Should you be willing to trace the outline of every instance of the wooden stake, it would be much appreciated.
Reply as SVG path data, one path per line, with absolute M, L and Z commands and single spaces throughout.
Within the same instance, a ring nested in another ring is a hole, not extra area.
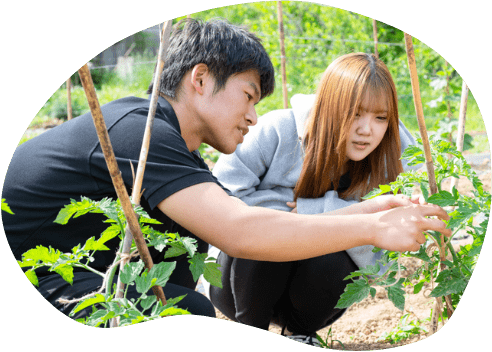
M 73 116 L 72 108 L 71 89 L 71 78 L 69 77 L 66 82 L 67 94 L 67 120 L 71 120 Z
M 433 162 L 430 148 L 430 144 L 427 133 L 423 112 L 419 86 L 418 76 L 416 66 L 415 56 L 413 46 L 412 37 L 406 33 L 404 33 L 406 46 L 408 63 L 410 71 L 411 81 L 415 108 L 418 120 L 419 128 L 424 149 L 426 164 L 431 195 L 437 193 L 437 187 Z M 445 264 L 442 263 L 445 261 L 446 246 L 444 241 L 444 237 L 441 233 L 440 239 L 441 245 L 440 251 L 439 249 L 441 264 L 441 270 L 445 269 Z M 444 297 L 448 311 L 448 319 L 450 318 L 453 312 L 450 296 L 446 296 Z M 439 304 L 436 299 L 436 304 L 435 309 L 440 308 Z
M 378 48 L 378 44 L 377 27 L 377 22 L 374 18 L 373 20 L 373 31 L 374 43 L 375 51 L 374 53 L 377 58 L 379 58 Z
M 282 6 L 282 1 L 277 1 L 278 26 L 279 30 L 280 39 L 281 61 L 281 74 L 282 80 L 283 102 L 283 106 L 286 110 L 288 107 L 288 94 L 287 90 L 286 67 L 286 62 L 285 47 L 284 40 L 285 42 L 284 33 L 283 17 Z
M 414 51 L 412 41 L 412 37 L 406 33 L 404 33 L 406 46 L 408 63 L 409 67 L 415 108 L 418 120 L 419 128 L 423 144 L 426 163 L 431 194 L 437 193 L 437 187 L 433 163 L 430 149 L 430 145 L 426 128 L 423 111 L 420 93 L 419 84 Z
M 169 39 L 172 26 L 172 20 L 168 20 L 165 24 L 161 33 L 156 71 L 154 77 L 153 88 L 147 120 L 137 170 L 132 192 L 132 199 L 135 204 L 139 205 L 140 203 L 141 191 L 150 142 L 155 114 L 156 111 L 160 88 L 160 79 L 165 63 L 165 57 L 169 43 Z M 129 254 L 131 249 L 133 238 L 131 231 L 127 226 L 121 253 L 125 255 L 120 263 L 120 272 L 126 264 L 130 259 L 124 254 Z M 121 282 L 120 278 L 118 276 L 116 296 L 118 298 L 124 297 L 123 295 L 125 284 Z
M 148 249 L 144 238 L 136 215 L 134 211 L 120 172 L 116 160 L 109 137 L 104 119 L 102 115 L 92 79 L 88 66 L 84 65 L 78 71 L 88 102 L 102 150 L 107 164 L 110 175 L 118 197 L 120 200 L 127 223 L 133 235 L 139 254 L 148 270 L 153 267 L 153 262 Z M 163 304 L 167 303 L 161 286 L 153 286 L 152 288 L 154 293 Z
M 457 138 L 456 142 L 457 150 L 461 152 L 463 151 L 464 143 L 465 128 L 466 120 L 466 116 L 468 97 L 469 89 L 464 80 L 462 86 L 462 90 L 460 106 L 459 118 L 458 127 Z M 450 192 L 453 188 L 458 186 L 459 178 L 452 178 Z

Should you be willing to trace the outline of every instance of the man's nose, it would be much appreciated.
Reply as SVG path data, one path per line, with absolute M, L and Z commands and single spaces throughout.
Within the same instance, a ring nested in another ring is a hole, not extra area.
M 257 121 L 257 115 L 255 107 L 253 106 L 248 112 L 246 116 L 246 119 L 248 123 L 248 125 L 252 126 L 256 125 Z

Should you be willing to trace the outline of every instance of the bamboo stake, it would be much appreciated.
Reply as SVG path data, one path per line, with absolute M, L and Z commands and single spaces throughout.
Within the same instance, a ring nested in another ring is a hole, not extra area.
M 407 53 L 408 65 L 409 65 L 414 102 L 415 107 L 418 120 L 419 128 L 423 144 L 430 189 L 431 195 L 437 193 L 437 187 L 432 157 L 430 149 L 430 145 L 428 137 L 424 118 L 420 92 L 414 51 L 413 46 L 412 37 L 406 33 L 404 34 Z M 441 246 L 440 250 L 441 270 L 445 269 L 444 259 L 445 261 L 445 247 L 444 236 L 441 234 L 440 238 Z M 448 312 L 448 319 L 450 318 L 453 312 L 451 301 L 449 296 L 444 296 Z M 433 314 L 440 313 L 441 310 L 439 302 L 439 298 L 437 298 Z M 438 327 L 432 326 L 433 331 Z
M 457 150 L 461 152 L 463 151 L 465 130 L 466 116 L 468 97 L 469 89 L 464 80 L 462 86 L 462 92 L 461 97 L 459 117 L 457 137 L 456 146 L 457 144 Z M 453 188 L 458 186 L 459 178 L 452 178 L 450 191 L 451 189 L 451 192 Z
M 72 108 L 71 89 L 71 78 L 69 77 L 66 82 L 67 94 L 67 120 L 71 120 L 73 116 Z
M 425 123 L 421 99 L 419 85 L 418 76 L 416 66 L 414 50 L 411 36 L 405 33 L 405 41 L 407 52 L 407 56 L 411 79 L 411 82 L 414 99 L 414 104 L 416 112 L 423 145 L 428 175 L 431 194 L 437 193 L 437 187 L 433 163 L 430 149 L 430 145 L 426 128 Z
M 286 110 L 288 107 L 288 94 L 287 90 L 286 67 L 286 61 L 285 46 L 284 41 L 285 43 L 284 31 L 283 18 L 282 5 L 282 1 L 277 1 L 278 26 L 279 30 L 280 39 L 281 59 L 281 71 L 282 81 L 283 101 L 283 105 Z
M 96 130 L 112 181 L 119 199 L 121 203 L 125 217 L 133 235 L 139 254 L 148 270 L 152 269 L 153 262 L 144 239 L 137 217 L 134 211 L 120 172 L 116 160 L 102 114 L 93 83 L 89 68 L 87 64 L 82 67 L 78 71 L 88 102 Z M 153 286 L 152 288 L 154 293 L 161 302 L 165 305 L 166 299 L 161 286 Z
M 377 22 L 374 18 L 373 21 L 373 35 L 374 39 L 375 53 L 376 58 L 379 58 L 378 48 L 378 44 L 377 27 Z
M 165 57 L 169 44 L 169 40 L 172 24 L 172 20 L 170 20 L 165 23 L 161 34 L 156 71 L 154 77 L 153 88 L 147 120 L 137 170 L 132 192 L 132 200 L 136 205 L 140 205 L 141 190 L 145 169 L 153 126 L 160 88 L 160 79 L 165 63 Z M 125 255 L 130 253 L 133 237 L 129 228 L 127 226 L 122 249 L 122 253 L 125 257 L 121 260 L 120 267 L 121 271 L 130 259 Z M 124 285 L 118 277 L 116 297 L 123 297 Z

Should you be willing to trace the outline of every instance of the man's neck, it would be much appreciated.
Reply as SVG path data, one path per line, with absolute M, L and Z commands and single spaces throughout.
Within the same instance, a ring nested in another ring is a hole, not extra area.
M 174 111 L 178 120 L 181 132 L 181 135 L 185 141 L 189 151 L 193 151 L 199 148 L 202 142 L 199 133 L 198 121 L 196 118 L 196 114 L 192 108 L 189 104 L 184 104 L 185 99 L 174 100 L 160 93 L 160 98 L 166 100 L 170 104 Z

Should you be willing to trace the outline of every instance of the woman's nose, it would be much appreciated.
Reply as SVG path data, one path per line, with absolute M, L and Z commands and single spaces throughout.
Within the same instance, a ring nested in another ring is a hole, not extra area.
M 361 116 L 358 120 L 358 126 L 356 130 L 356 133 L 365 135 L 370 134 L 371 128 L 370 124 L 371 124 L 370 118 Z

